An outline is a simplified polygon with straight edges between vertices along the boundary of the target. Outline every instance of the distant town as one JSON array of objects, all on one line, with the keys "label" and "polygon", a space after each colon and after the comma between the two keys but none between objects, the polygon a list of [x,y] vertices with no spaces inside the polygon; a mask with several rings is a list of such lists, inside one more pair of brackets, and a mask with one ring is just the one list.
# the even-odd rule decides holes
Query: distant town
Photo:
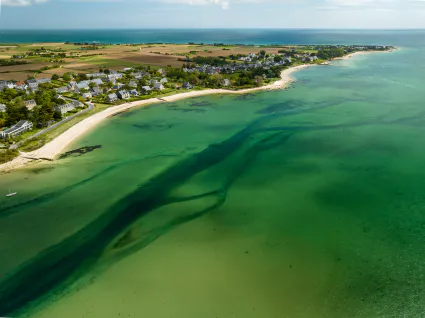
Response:
[{"label": "distant town", "polygon": [[[121,62],[123,67],[119,70],[119,65],[101,66],[96,70],[91,67],[88,71],[81,69],[63,72],[63,65],[53,68],[46,66],[34,76],[28,74],[26,79],[16,79],[12,78],[0,80],[0,138],[4,141],[0,142],[0,149],[9,149],[14,150],[20,146],[32,150],[46,142],[36,142],[34,135],[41,136],[46,128],[65,122],[82,114],[88,113],[100,105],[104,108],[110,105],[118,105],[122,103],[170,95],[183,90],[201,90],[209,88],[224,88],[232,90],[262,86],[278,80],[283,69],[304,64],[326,64],[329,60],[360,51],[385,51],[394,49],[388,46],[290,46],[274,48],[253,47],[238,49],[222,47],[220,54],[202,54],[196,55],[197,51],[190,51],[183,55],[179,53],[147,52],[148,56],[157,56],[161,61],[162,55],[177,56],[174,61],[180,65],[147,65],[143,63],[139,65],[126,66],[126,61]],[[12,55],[7,59],[0,60],[0,68],[23,69],[34,59],[48,59],[50,63],[67,63],[73,53],[68,53],[61,49],[41,47],[30,51]],[[82,46],[80,49],[97,51],[103,48],[99,45],[83,43],[72,44],[65,45]],[[13,154],[9,153],[0,161],[8,161]],[[59,73],[45,73],[55,68]],[[15,72],[0,73],[3,77]]]}]

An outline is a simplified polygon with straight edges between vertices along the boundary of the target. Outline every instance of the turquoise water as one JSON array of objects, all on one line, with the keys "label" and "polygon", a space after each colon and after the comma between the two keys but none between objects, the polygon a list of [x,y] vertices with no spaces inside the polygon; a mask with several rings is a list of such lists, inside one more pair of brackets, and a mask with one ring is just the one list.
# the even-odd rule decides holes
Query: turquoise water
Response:
[{"label": "turquoise water", "polygon": [[136,109],[110,119],[72,145],[69,149],[97,145],[103,147],[87,154],[0,175],[0,188],[6,192],[9,188],[20,193],[12,199],[0,198],[0,316],[19,309],[14,316],[41,317],[263,317],[420,317],[423,311],[425,280],[423,248],[425,226],[424,197],[425,166],[423,88],[425,58],[419,45],[413,42],[398,52],[367,55],[321,67],[312,67],[296,74],[298,81],[289,90],[237,96],[210,96]]},{"label": "turquoise water", "polygon": [[98,30],[1,30],[0,35],[0,43],[23,43],[46,42],[89,42],[112,43],[187,43],[191,42],[200,43],[255,44],[259,45],[268,44],[357,44],[409,46],[424,42],[425,30],[348,30],[292,29],[122,29]]}]

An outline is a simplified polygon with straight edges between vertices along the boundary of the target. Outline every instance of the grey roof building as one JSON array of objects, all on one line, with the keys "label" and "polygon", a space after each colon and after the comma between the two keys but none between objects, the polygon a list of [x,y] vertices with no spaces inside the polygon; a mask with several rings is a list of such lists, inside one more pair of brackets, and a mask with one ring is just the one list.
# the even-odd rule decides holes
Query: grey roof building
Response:
[{"label": "grey roof building", "polygon": [[7,109],[5,104],[0,104],[0,112],[6,112]]},{"label": "grey roof building", "polygon": [[76,85],[79,90],[83,89],[87,89],[87,90],[89,89],[89,85],[90,81],[82,81],[78,83],[76,84],[78,85]]},{"label": "grey roof building", "polygon": [[41,78],[37,80],[37,82],[38,84],[49,83],[51,82],[51,79],[49,78]]},{"label": "grey roof building", "polygon": [[68,112],[76,109],[77,108],[83,107],[83,104],[80,102],[76,101],[72,101],[66,104],[60,105],[56,107],[55,108],[56,111],[60,111],[62,115]]},{"label": "grey roof building", "polygon": [[103,84],[103,82],[100,78],[96,78],[92,80],[91,81],[91,82],[97,85],[98,85],[98,86]]},{"label": "grey roof building", "polygon": [[160,91],[158,90],[163,90],[164,88],[163,84],[161,83],[156,83],[153,88],[155,90]]},{"label": "grey roof building", "polygon": [[117,96],[121,99],[126,99],[130,98],[130,93],[128,91],[124,90],[120,90],[119,92],[118,90]]},{"label": "grey roof building", "polygon": [[109,94],[106,99],[108,103],[109,102],[116,102],[118,100],[118,96],[114,93],[110,94]]},{"label": "grey roof building", "polygon": [[92,95],[93,96],[97,96],[102,94],[102,90],[98,87],[93,87],[90,91]]},{"label": "grey roof building", "polygon": [[91,99],[92,98],[92,94],[89,92],[85,93],[83,93],[82,96],[84,99]]},{"label": "grey roof building", "polygon": [[12,137],[19,135],[24,132],[33,128],[33,124],[30,122],[25,120],[21,120],[16,124],[8,129],[4,131],[0,132],[0,136],[3,138]]},{"label": "grey roof building", "polygon": [[134,89],[130,91],[130,95],[134,96],[138,96],[141,94],[135,89]]},{"label": "grey roof building", "polygon": [[58,94],[62,94],[68,92],[68,87],[64,86],[64,87],[57,88],[56,91]]},{"label": "grey roof building", "polygon": [[188,82],[184,82],[182,86],[183,88],[187,89],[191,89],[194,87]]}]

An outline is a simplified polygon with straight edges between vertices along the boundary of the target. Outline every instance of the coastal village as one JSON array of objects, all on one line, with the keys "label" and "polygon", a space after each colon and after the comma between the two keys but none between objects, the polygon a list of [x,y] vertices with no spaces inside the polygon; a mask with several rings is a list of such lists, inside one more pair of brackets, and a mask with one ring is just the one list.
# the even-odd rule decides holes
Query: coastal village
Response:
[{"label": "coastal village", "polygon": [[[236,90],[267,85],[279,79],[282,70],[299,65],[312,64],[326,64],[328,60],[360,51],[390,50],[387,46],[331,46],[321,47],[311,46],[309,47],[292,47],[279,49],[276,53],[269,53],[263,48],[246,54],[232,54],[224,56],[186,56],[180,59],[182,63],[181,67],[141,65],[116,69],[101,67],[95,72],[66,72],[60,75],[54,73],[48,77],[29,77],[25,80],[0,80],[0,148],[15,150],[23,145],[35,135],[39,136],[50,127],[57,126],[90,110],[97,105],[113,105],[175,94],[181,91],[225,88],[229,90]],[[41,54],[53,59],[65,58],[67,54],[39,50],[32,54]],[[28,57],[28,55],[14,55],[9,63]]]}]

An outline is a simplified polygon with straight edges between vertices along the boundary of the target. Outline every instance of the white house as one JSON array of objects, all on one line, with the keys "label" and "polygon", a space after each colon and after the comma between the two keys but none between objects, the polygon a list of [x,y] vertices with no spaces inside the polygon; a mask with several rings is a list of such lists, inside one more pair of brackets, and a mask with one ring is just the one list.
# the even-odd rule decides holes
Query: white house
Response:
[{"label": "white house", "polygon": [[6,112],[7,108],[6,110],[6,105],[4,104],[0,104],[0,112]]},{"label": "white house", "polygon": [[89,85],[90,81],[82,81],[78,83],[76,84],[78,85],[76,85],[79,90],[83,89],[87,89],[87,90],[89,89]]},{"label": "white house", "polygon": [[162,83],[156,83],[153,88],[154,90],[159,91],[164,89],[164,87]]},{"label": "white house", "polygon": [[135,89],[134,89],[129,92],[131,96],[138,97],[136,96],[140,96],[139,92]]},{"label": "white house", "polygon": [[98,87],[93,87],[90,91],[92,96],[97,96],[102,94],[102,90]]},{"label": "white house", "polygon": [[62,115],[67,113],[67,112],[71,111],[75,109],[74,105],[73,105],[70,103],[67,104],[59,105],[56,107],[55,106],[55,110],[61,112]]},{"label": "white house", "polygon": [[68,90],[73,91],[76,89],[77,85],[78,84],[74,81],[70,81],[67,86],[68,88]]},{"label": "white house", "polygon": [[55,108],[56,111],[60,111],[62,115],[68,112],[76,109],[77,108],[83,107],[83,104],[80,102],[76,101],[72,101],[72,102],[66,104],[60,105],[56,107]]},{"label": "white house", "polygon": [[184,82],[182,86],[184,89],[191,89],[194,87],[188,82]]},{"label": "white house", "polygon": [[84,94],[83,92],[82,97],[87,100],[92,98],[92,94],[89,92],[85,93]]},{"label": "white house", "polygon": [[29,101],[25,101],[23,102],[27,109],[31,111],[31,110],[37,106],[36,102],[33,100],[27,100]]},{"label": "white house", "polygon": [[62,94],[68,92],[68,87],[64,86],[64,87],[57,88],[56,91],[58,94]]},{"label": "white house", "polygon": [[24,132],[33,128],[33,124],[30,122],[25,120],[21,120],[16,124],[8,129],[4,131],[1,131],[0,134],[2,138],[13,137],[19,135]]},{"label": "white house", "polygon": [[49,78],[41,78],[37,80],[37,82],[38,84],[49,83],[51,82],[51,79]]},{"label": "white house", "polygon": [[126,99],[130,98],[130,93],[128,91],[124,90],[120,90],[119,92],[118,90],[117,96],[121,99]]},{"label": "white house", "polygon": [[109,102],[112,103],[112,102],[116,102],[118,99],[117,95],[114,93],[110,94],[109,94],[106,99],[108,103]]},{"label": "white house", "polygon": [[103,81],[99,78],[94,78],[96,79],[92,79],[91,82],[92,83],[96,84],[98,86],[103,84]]},{"label": "white house", "polygon": [[142,89],[145,93],[150,92],[152,89],[148,86],[143,86]]}]

